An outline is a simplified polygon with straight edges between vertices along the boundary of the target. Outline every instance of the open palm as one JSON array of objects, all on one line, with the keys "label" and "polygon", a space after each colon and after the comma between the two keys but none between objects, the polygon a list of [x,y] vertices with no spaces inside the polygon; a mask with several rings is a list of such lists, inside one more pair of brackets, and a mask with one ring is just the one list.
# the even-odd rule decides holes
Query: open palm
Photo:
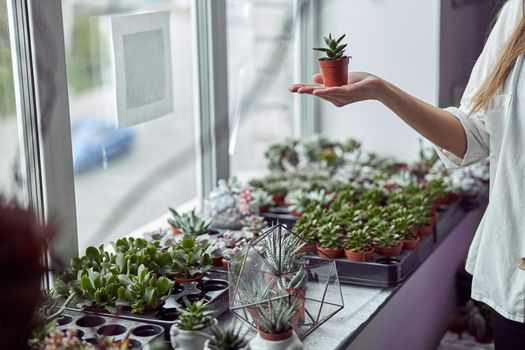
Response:
[{"label": "open palm", "polygon": [[349,72],[348,77],[348,84],[338,87],[324,87],[321,74],[314,75],[313,79],[316,84],[292,84],[289,89],[291,93],[310,94],[322,98],[334,104],[335,106],[340,107],[353,103],[365,100],[374,99],[378,99],[378,86],[382,83],[381,79],[371,74],[364,72]]}]

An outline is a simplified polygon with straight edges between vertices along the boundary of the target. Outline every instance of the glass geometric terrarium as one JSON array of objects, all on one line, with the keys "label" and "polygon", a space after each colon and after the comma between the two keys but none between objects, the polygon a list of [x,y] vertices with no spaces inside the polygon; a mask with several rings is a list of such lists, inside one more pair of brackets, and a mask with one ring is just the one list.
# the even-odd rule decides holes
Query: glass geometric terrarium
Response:
[{"label": "glass geometric terrarium", "polygon": [[251,242],[238,254],[230,261],[229,268],[230,296],[230,310],[243,321],[257,329],[260,308],[270,308],[276,300],[285,299],[289,302],[298,303],[298,310],[290,322],[294,328],[298,336],[302,339],[344,307],[343,299],[337,272],[335,261],[327,257],[312,259],[305,258],[303,251],[307,242],[281,224],[277,224]]}]

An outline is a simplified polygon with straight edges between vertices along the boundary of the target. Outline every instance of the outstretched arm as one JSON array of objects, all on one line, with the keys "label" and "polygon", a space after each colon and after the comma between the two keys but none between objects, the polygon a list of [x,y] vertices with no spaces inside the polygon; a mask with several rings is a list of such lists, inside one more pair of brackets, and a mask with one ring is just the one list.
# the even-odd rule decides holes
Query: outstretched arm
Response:
[{"label": "outstretched arm", "polygon": [[349,72],[348,84],[340,87],[324,87],[321,74],[315,74],[314,81],[318,84],[295,84],[290,87],[290,92],[314,95],[326,100],[338,107],[365,100],[378,100],[390,109],[415,130],[430,141],[440,147],[447,150],[460,158],[464,158],[467,148],[467,139],[463,125],[458,119],[448,112],[440,108],[431,105],[405,92],[399,88],[371,74],[360,72]]}]

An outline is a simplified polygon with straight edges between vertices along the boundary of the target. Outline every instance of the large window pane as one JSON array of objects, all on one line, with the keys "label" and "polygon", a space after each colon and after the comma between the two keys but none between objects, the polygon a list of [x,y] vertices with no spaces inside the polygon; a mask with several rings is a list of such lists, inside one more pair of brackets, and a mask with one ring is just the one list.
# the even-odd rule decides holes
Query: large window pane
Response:
[{"label": "large window pane", "polygon": [[[195,198],[197,194],[195,138],[195,117],[193,107],[193,76],[191,7],[189,1],[160,0],[154,1],[123,0],[119,1],[64,0],[63,5],[66,54],[75,173],[75,187],[80,251],[90,244],[99,244],[129,233],[166,213],[169,206],[177,206]],[[155,27],[167,15],[160,12],[167,12],[170,30],[164,31]],[[129,15],[141,15],[155,13],[162,17],[137,16],[122,18]],[[144,118],[153,119],[134,124]],[[119,124],[115,123],[118,114]]]},{"label": "large window pane", "polygon": [[228,54],[230,105],[232,109],[230,131],[232,138],[230,144],[231,172],[242,178],[247,178],[259,174],[265,170],[264,152],[269,144],[281,141],[287,137],[293,136],[294,127],[292,95],[288,93],[288,87],[293,80],[294,63],[293,58],[294,43],[292,25],[293,7],[294,1],[286,0],[228,0]]},{"label": "large window pane", "polygon": [[15,100],[13,80],[13,71],[11,59],[10,34],[9,32],[6,1],[2,0],[0,3],[0,194],[10,197],[17,194],[17,187],[15,179],[19,168],[18,130],[15,106]]}]

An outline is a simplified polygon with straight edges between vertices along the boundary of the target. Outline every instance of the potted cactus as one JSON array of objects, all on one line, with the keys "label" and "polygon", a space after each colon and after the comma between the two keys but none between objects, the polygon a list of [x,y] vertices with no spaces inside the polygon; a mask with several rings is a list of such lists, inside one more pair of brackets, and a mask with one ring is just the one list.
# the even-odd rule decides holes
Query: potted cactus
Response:
[{"label": "potted cactus", "polygon": [[211,328],[217,325],[217,320],[211,316],[213,311],[209,311],[204,299],[191,304],[186,298],[185,300],[185,308],[180,310],[179,318],[175,322],[170,329],[170,340],[174,349],[180,348],[188,350],[199,350],[203,349],[204,344],[212,334]]},{"label": "potted cactus", "polygon": [[206,342],[203,350],[251,350],[247,340],[241,334],[241,329],[236,330],[232,327],[224,328],[218,326],[214,326],[211,330],[212,336]]},{"label": "potted cactus", "polygon": [[350,57],[343,55],[347,44],[342,44],[342,40],[345,38],[345,34],[336,39],[330,33],[329,36],[323,38],[327,47],[314,48],[314,50],[322,52],[327,55],[318,60],[325,87],[342,86],[348,84],[348,68]]},{"label": "potted cactus", "polygon": [[285,297],[274,301],[270,301],[267,305],[258,305],[259,316],[258,335],[250,341],[250,346],[252,350],[270,350],[274,349],[303,350],[302,344],[294,330],[290,322],[296,313],[299,307],[298,303],[295,298]]},{"label": "potted cactus", "polygon": [[344,242],[343,237],[342,230],[341,226],[335,224],[333,220],[329,220],[320,227],[319,232],[319,243],[316,248],[319,256],[324,257],[328,257],[333,259],[342,256],[344,252]]},{"label": "potted cactus", "polygon": [[349,233],[346,240],[345,253],[346,258],[351,261],[362,262],[371,261],[373,257],[374,247],[373,249],[370,236],[365,227],[361,227],[353,230]]}]

